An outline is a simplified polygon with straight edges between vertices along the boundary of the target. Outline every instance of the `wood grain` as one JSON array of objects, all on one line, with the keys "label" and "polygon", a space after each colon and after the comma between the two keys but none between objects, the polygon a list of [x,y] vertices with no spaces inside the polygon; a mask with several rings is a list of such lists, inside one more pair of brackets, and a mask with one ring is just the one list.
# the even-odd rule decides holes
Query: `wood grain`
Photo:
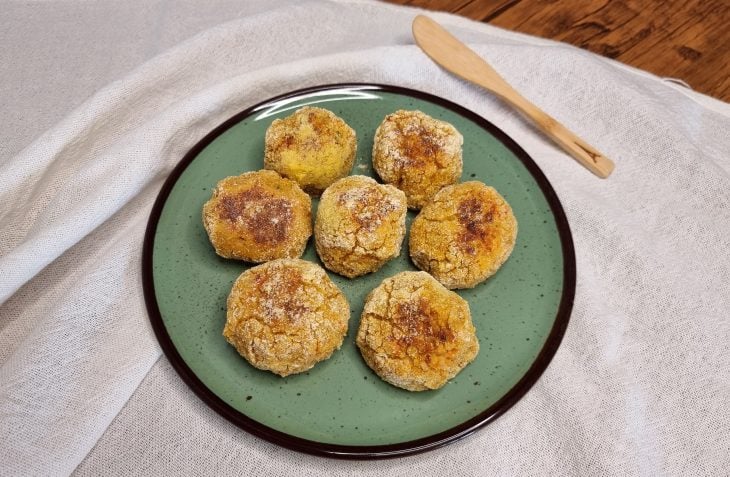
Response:
[{"label": "wood grain", "polygon": [[565,42],[661,76],[681,79],[696,90],[725,101],[730,101],[730,2],[726,0],[649,1],[625,0],[587,0],[580,2],[559,0],[387,0],[392,3],[412,5],[432,10],[448,11],[503,28]]}]

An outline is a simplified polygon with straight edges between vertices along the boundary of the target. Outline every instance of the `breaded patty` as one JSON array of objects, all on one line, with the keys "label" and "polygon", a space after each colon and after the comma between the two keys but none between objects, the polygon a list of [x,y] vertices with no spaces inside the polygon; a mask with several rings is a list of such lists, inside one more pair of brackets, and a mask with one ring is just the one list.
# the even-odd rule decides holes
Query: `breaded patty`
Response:
[{"label": "breaded patty", "polygon": [[355,131],[340,118],[329,110],[313,107],[303,107],[284,119],[274,120],[266,132],[264,163],[265,168],[277,171],[283,176],[294,180],[308,193],[318,196],[333,182],[348,175],[354,164],[357,144]]},{"label": "breaded patty", "polygon": [[424,207],[412,223],[410,232],[409,245],[410,256],[417,267],[431,274],[448,288],[470,288],[492,276],[507,259],[514,248],[518,227],[516,219],[509,204],[495,189],[477,181],[470,181],[461,184],[447,187],[438,192],[431,202]]},{"label": "breaded patty", "polygon": [[443,187],[459,182],[462,172],[462,149],[463,137],[451,124],[433,118],[420,111],[410,111],[400,110],[386,116],[375,132],[373,151],[373,164],[376,171],[384,182],[396,186],[406,193],[409,208],[420,209]]},{"label": "breaded patty", "polygon": [[330,279],[322,268],[313,263],[298,259],[278,259],[249,269],[241,274],[234,284],[227,302],[227,319],[223,332],[224,337],[252,366],[283,376],[306,371],[322,360],[328,359],[336,349],[340,348],[347,331],[350,312],[349,305],[344,295]]},{"label": "breaded patty", "polygon": [[283,178],[273,171],[263,170],[226,178],[218,182],[209,201],[203,207],[203,223],[217,254],[223,257],[243,260],[258,263],[279,258],[293,258],[301,256],[312,233],[311,218],[311,198],[293,181]]},{"label": "breaded patty", "polygon": [[388,261],[399,255],[405,232],[405,220],[407,211],[406,198],[403,192],[392,186],[379,184],[368,176],[350,176],[337,181],[324,191],[319,204],[314,229],[316,249],[324,265],[332,271],[351,278],[375,271]]},{"label": "breaded patty", "polygon": [[472,322],[468,302],[455,293],[448,290],[426,272],[402,272],[385,280],[367,296],[356,340],[357,344],[366,363],[384,380],[398,387],[412,391],[420,391],[440,388],[475,358],[479,350],[479,345]]}]

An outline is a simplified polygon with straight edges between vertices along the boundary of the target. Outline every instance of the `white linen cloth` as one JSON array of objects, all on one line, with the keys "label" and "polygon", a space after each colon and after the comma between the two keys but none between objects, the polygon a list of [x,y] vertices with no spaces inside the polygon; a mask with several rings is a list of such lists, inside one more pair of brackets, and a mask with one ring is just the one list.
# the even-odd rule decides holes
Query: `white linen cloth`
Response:
[{"label": "white linen cloth", "polygon": [[[442,71],[414,46],[409,32],[414,9],[361,1],[255,2],[216,0],[102,2],[71,0],[57,3],[5,1],[0,19],[0,92],[4,116],[0,130],[0,475],[375,475],[727,475],[730,462],[730,106],[671,83],[569,46],[516,34],[449,15],[431,14],[493,64],[518,90],[617,162],[609,180],[596,179],[491,95]],[[150,209],[164,179],[186,151],[216,125],[240,110],[275,95],[308,86],[341,82],[372,82],[399,85],[429,92],[456,102],[496,123],[531,155],[549,178],[566,210],[576,244],[578,279],[574,310],[564,341],[545,374],[519,403],[499,419],[463,441],[418,456],[370,462],[330,460],[292,452],[249,435],[215,414],[188,389],[161,354],[149,324],[141,290],[141,244]]]}]

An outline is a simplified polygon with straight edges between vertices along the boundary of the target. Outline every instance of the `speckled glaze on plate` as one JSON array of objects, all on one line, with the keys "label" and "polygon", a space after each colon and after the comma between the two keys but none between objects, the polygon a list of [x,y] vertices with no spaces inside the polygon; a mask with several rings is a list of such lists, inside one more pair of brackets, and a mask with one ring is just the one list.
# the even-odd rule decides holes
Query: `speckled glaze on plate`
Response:
[{"label": "speckled glaze on plate", "polygon": [[[237,114],[207,135],[184,157],[163,186],[150,217],[143,250],[143,276],[145,297],[152,325],[165,354],[185,382],[215,411],[257,436],[298,451],[340,458],[378,458],[400,456],[428,450],[464,437],[498,417],[522,397],[543,372],[558,347],[568,322],[575,292],[575,257],[567,221],[554,191],[538,167],[518,145],[491,123],[462,107],[432,95],[394,86],[351,84],[310,88],[271,99]],[[251,367],[222,337],[227,296],[236,277],[251,265],[215,255],[201,222],[201,209],[218,179],[263,167],[264,132],[274,118],[284,117],[303,105],[315,105],[332,110],[358,132],[357,162],[351,174],[374,175],[370,161],[374,131],[385,115],[398,109],[417,109],[453,124],[464,136],[464,180],[478,179],[496,188],[510,203],[520,226],[514,253],[497,274],[476,288],[458,292],[469,302],[481,349],[477,358],[441,390],[415,393],[398,389],[380,380],[364,363],[354,343],[365,296],[385,278],[404,270],[416,270],[408,257],[407,236],[400,256],[373,274],[352,280],[329,274],[349,299],[352,311],[348,334],[341,350],[306,373],[283,378]],[[319,263],[311,238],[303,258]],[[408,225],[415,215],[409,211]]]}]

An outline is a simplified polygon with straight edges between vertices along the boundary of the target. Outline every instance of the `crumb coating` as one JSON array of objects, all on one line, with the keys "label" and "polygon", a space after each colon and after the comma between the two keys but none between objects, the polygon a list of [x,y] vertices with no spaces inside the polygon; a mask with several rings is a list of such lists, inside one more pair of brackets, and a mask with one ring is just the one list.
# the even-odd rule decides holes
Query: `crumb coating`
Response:
[{"label": "crumb coating", "polygon": [[204,204],[202,216],[204,226],[217,254],[225,258],[230,258],[259,263],[279,258],[295,258],[301,256],[312,233],[311,216],[311,198],[301,190],[295,182],[281,177],[274,171],[261,170],[223,179],[214,188],[211,199]]},{"label": "crumb coating", "polygon": [[267,130],[265,136],[264,167],[278,172],[283,176],[296,181],[307,193],[318,196],[333,182],[348,175],[354,165],[357,145],[355,131],[331,111],[314,107],[303,107],[286,118],[274,120]]},{"label": "crumb coating", "polygon": [[405,193],[392,186],[379,184],[371,178],[364,176],[350,176],[339,180],[325,190],[319,203],[314,230],[316,249],[323,263],[328,269],[350,278],[366,274],[378,269],[391,259],[399,255],[405,232],[405,222],[407,210]]},{"label": "crumb coating", "polygon": [[409,208],[421,209],[442,187],[457,183],[461,178],[463,166],[462,159],[462,150],[463,136],[449,123],[435,119],[420,111],[410,111],[400,110],[386,116],[375,132],[373,149],[373,164],[376,171],[384,182],[395,186],[406,193]]},{"label": "crumb coating", "polygon": [[509,204],[495,189],[477,181],[470,181],[442,189],[414,220],[411,226],[409,242],[409,253],[417,267],[429,273],[449,289],[473,287],[494,274],[508,258],[514,248],[518,227],[516,219]]},{"label": "crumb coating", "polygon": [[403,272],[385,280],[369,294],[366,300],[356,341],[366,363],[384,380],[398,387],[412,391],[420,391],[440,388],[475,358],[479,350],[479,345],[467,302],[455,293],[448,290],[425,272]]},{"label": "crumb coating", "polygon": [[241,274],[234,284],[227,302],[227,319],[223,332],[225,339],[250,363],[257,368],[270,371],[281,376],[304,372],[319,362],[329,358],[335,350],[340,348],[347,331],[350,309],[345,296],[329,278],[322,268],[313,263],[298,259],[279,259],[254,267]]}]

